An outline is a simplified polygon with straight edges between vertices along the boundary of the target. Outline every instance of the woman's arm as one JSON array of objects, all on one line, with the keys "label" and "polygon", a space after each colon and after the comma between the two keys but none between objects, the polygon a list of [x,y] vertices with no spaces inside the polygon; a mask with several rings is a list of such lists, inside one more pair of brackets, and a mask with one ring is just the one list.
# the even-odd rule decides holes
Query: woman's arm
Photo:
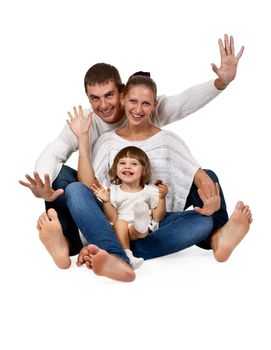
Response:
[{"label": "woman's arm", "polygon": [[90,152],[89,131],[91,124],[92,113],[89,114],[87,118],[84,118],[83,113],[82,107],[79,105],[78,112],[75,107],[73,108],[74,112],[74,116],[70,113],[68,113],[70,118],[67,122],[71,130],[77,138],[78,142],[79,157],[78,160],[78,180],[83,183],[90,188],[96,180],[94,172],[90,158]]}]

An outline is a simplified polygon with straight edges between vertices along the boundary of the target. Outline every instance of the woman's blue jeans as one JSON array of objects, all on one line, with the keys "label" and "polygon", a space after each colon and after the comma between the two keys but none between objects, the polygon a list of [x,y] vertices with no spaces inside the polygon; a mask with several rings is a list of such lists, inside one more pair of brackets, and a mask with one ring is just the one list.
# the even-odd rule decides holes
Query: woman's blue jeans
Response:
[{"label": "woman's blue jeans", "polygon": [[[113,254],[122,258],[127,262],[127,258],[114,232],[103,212],[101,204],[87,187],[77,182],[77,172],[69,167],[64,165],[60,173],[52,185],[54,189],[63,188],[66,192],[53,202],[46,202],[46,210],[53,208],[57,211],[64,233],[70,244],[70,255],[75,255],[82,249],[82,243],[79,234],[78,227],[88,242],[95,244]],[[174,213],[167,213],[165,218],[160,224],[160,229],[151,233],[148,237],[136,241],[132,243],[132,248],[136,256],[141,256],[147,259],[172,253],[179,251],[195,244],[206,249],[210,249],[209,241],[212,230],[221,227],[227,222],[228,218],[225,200],[221,189],[221,206],[220,210],[210,217],[202,216],[193,211],[189,211]],[[186,208],[193,206],[203,206],[198,194],[197,189],[193,184],[187,199]],[[216,175],[211,171],[205,170],[214,181],[218,181]]]},{"label": "woman's blue jeans", "polygon": [[[150,234],[145,238],[134,241],[131,247],[135,256],[143,257],[145,259],[149,259],[177,252],[207,239],[211,232],[213,227],[213,221],[211,217],[203,216],[193,211],[183,211],[185,212],[167,213],[165,218],[160,224],[160,228]],[[68,185],[65,191],[66,202],[69,209],[75,222],[87,241],[128,262],[129,261],[118,240],[111,225],[109,223],[103,212],[100,204],[91,190],[81,183],[78,182]]]}]

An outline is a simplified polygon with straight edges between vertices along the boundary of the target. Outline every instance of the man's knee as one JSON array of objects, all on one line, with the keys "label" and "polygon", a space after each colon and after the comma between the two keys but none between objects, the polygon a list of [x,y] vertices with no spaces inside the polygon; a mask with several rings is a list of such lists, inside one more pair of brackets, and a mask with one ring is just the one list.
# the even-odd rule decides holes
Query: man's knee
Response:
[{"label": "man's knee", "polygon": [[63,165],[60,172],[57,177],[54,181],[52,185],[52,186],[55,190],[60,188],[64,189],[70,184],[77,181],[77,172],[73,169],[68,166],[64,165]]},{"label": "man's knee", "polygon": [[208,175],[214,182],[219,182],[219,180],[215,172],[209,169],[204,169],[204,170]]}]

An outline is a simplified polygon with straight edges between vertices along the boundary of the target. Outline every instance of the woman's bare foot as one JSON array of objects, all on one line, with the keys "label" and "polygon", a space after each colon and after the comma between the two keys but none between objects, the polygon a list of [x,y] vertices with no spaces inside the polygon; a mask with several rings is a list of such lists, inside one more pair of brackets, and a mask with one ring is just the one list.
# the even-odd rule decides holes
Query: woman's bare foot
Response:
[{"label": "woman's bare foot", "polygon": [[[110,254],[104,250],[101,249],[95,245],[91,244],[84,248],[83,248],[85,253],[87,247],[88,254],[83,257],[84,260],[89,268],[92,268],[93,272],[99,276],[103,276],[119,281],[128,282],[132,282],[136,276],[134,272],[130,266],[125,262],[119,258]],[[80,261],[78,265],[81,265]],[[81,251],[79,255],[80,257]]]},{"label": "woman's bare foot", "polygon": [[250,210],[248,206],[245,206],[243,202],[239,201],[236,206],[228,222],[221,228],[214,233],[211,239],[211,244],[216,260],[220,262],[224,262],[228,259],[232,252],[244,237],[249,230],[250,226],[252,222],[252,215]]},{"label": "woman's bare foot", "polygon": [[57,266],[62,269],[66,269],[70,267],[71,261],[69,254],[69,249],[67,240],[64,235],[62,229],[61,225],[58,219],[57,212],[53,209],[49,209],[47,213],[45,212],[40,216],[37,223],[37,227],[39,234],[40,239],[52,257]]}]

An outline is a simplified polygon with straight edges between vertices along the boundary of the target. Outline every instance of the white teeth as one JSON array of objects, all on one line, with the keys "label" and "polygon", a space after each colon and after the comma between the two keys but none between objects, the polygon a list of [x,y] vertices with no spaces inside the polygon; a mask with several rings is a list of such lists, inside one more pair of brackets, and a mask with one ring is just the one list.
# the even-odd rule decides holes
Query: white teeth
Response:
[{"label": "white teeth", "polygon": [[141,118],[141,116],[139,115],[132,114],[133,117],[139,119],[137,118]]}]

